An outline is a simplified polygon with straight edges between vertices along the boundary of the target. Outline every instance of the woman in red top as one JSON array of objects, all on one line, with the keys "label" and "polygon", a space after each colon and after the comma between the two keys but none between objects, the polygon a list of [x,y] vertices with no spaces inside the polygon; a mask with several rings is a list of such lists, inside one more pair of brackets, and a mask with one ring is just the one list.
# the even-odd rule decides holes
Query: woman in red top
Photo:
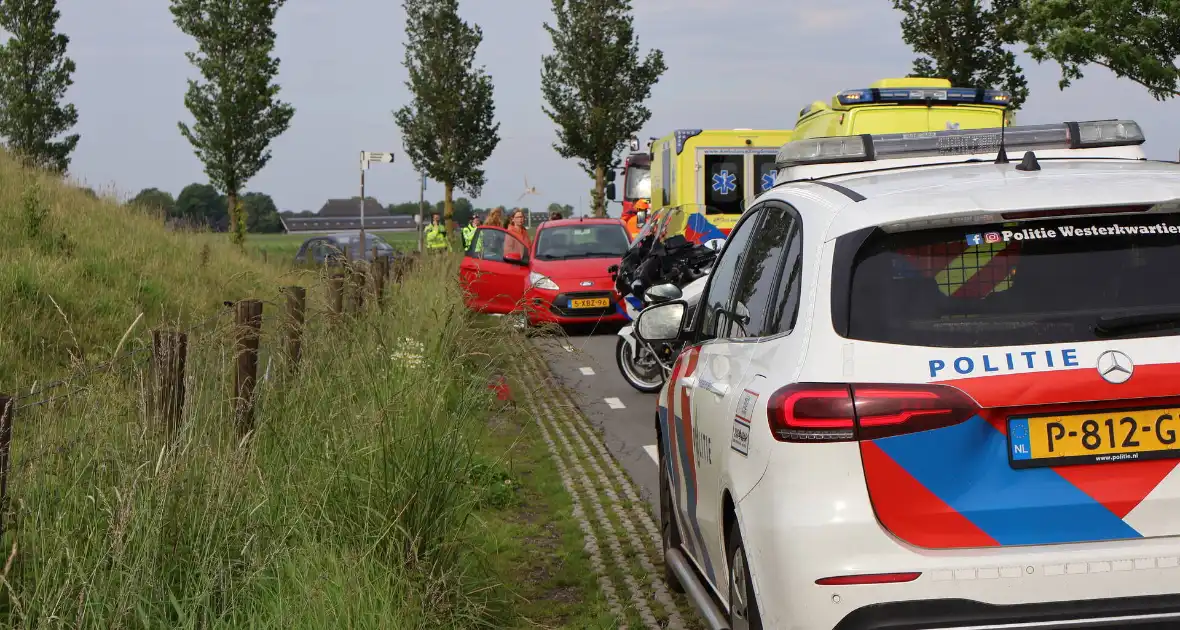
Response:
[{"label": "woman in red top", "polygon": [[530,239],[527,231],[525,227],[525,217],[524,210],[520,209],[515,209],[510,216],[507,226],[507,231],[518,239],[508,238],[505,243],[505,258],[522,259],[530,244]]}]

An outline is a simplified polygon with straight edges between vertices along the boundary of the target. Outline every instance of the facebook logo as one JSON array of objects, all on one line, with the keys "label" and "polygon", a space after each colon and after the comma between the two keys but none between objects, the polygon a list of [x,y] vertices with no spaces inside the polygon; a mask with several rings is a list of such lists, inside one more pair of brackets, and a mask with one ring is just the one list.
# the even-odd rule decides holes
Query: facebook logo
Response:
[{"label": "facebook logo", "polygon": [[966,239],[968,246],[975,246],[983,244],[983,235],[978,233],[976,234],[971,234],[967,235]]}]

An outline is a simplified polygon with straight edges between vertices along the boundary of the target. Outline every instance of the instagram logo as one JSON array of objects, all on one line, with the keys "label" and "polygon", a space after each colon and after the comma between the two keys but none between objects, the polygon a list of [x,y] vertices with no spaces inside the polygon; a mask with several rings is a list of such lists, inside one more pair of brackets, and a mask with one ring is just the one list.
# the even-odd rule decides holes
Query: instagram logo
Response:
[{"label": "instagram logo", "polygon": [[984,239],[986,243],[997,243],[1002,241],[1002,235],[998,232],[989,232],[984,235]]}]

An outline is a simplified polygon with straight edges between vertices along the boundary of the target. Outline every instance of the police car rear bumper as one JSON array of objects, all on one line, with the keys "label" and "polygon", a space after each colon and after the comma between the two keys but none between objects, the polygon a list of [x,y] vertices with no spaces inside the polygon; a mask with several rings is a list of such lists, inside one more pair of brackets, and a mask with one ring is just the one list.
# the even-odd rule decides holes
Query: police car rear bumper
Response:
[{"label": "police car rear bumper", "polygon": [[943,599],[882,603],[859,608],[843,618],[833,630],[1049,630],[1100,629],[1129,628],[1135,630],[1180,629],[1180,594],[1169,595],[1014,605],[995,605],[963,599]]}]

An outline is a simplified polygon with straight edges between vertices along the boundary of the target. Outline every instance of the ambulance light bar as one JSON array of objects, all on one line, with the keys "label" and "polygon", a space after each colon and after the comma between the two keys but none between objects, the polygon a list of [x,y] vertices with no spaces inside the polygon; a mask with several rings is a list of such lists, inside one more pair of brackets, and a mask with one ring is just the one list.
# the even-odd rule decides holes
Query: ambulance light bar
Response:
[{"label": "ambulance light bar", "polygon": [[1005,150],[1010,154],[1033,150],[1078,149],[1139,145],[1145,142],[1144,134],[1136,122],[1129,120],[1106,120],[1006,127],[1001,135],[1001,128],[892,134],[813,138],[789,142],[782,147],[775,158],[778,169],[807,165],[871,161],[889,159],[990,154],[999,152],[1002,137]]},{"label": "ambulance light bar", "polygon": [[963,103],[1007,106],[1011,104],[1011,94],[1007,91],[972,88],[865,88],[867,89],[846,90],[837,95],[838,104],[845,106],[875,103],[895,103],[941,101],[952,103]]}]

